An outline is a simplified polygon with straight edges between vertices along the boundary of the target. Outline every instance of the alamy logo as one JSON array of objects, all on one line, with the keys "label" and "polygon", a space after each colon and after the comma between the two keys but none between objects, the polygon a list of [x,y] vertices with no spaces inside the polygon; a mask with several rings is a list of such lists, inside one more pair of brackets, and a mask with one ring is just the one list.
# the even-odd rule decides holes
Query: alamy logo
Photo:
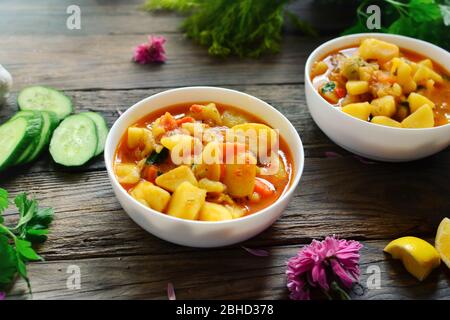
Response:
[{"label": "alamy logo", "polygon": [[71,5],[67,7],[66,12],[66,13],[70,15],[67,19],[66,21],[66,25],[69,30],[80,30],[81,28],[81,10],[79,6],[75,5]]},{"label": "alamy logo", "polygon": [[366,8],[366,12],[368,15],[366,22],[366,25],[367,29],[372,30],[377,30],[381,29],[381,10],[379,6],[375,5],[370,5]]}]

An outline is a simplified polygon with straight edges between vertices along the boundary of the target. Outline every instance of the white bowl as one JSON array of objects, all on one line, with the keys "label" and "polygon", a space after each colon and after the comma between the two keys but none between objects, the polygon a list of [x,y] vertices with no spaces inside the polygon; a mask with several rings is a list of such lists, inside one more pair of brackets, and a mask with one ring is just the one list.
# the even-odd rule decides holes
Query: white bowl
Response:
[{"label": "white bowl", "polygon": [[[265,102],[247,94],[232,90],[213,87],[189,87],[165,91],[147,98],[135,104],[119,117],[111,129],[108,136],[104,153],[107,170],[115,194],[124,209],[135,222],[150,233],[160,238],[177,244],[194,247],[216,247],[234,244],[250,238],[258,234],[270,226],[280,216],[292,197],[302,174],[304,162],[304,152],[302,142],[297,132],[290,122],[282,114]],[[274,128],[277,128],[289,147],[292,154],[294,165],[291,185],[287,191],[273,204],[259,212],[234,220],[218,222],[209,222],[185,220],[167,215],[151,209],[143,205],[130,196],[118,182],[113,171],[113,158],[120,139],[127,128],[146,115],[154,111],[174,104],[195,102],[200,101],[211,101],[227,105],[235,106],[256,115]]]},{"label": "white bowl", "polygon": [[323,99],[313,86],[310,75],[313,63],[332,51],[353,45],[358,45],[361,39],[370,37],[394,43],[400,47],[414,51],[428,57],[448,69],[450,65],[450,53],[434,45],[424,41],[398,35],[371,33],[344,36],[334,39],[323,44],[313,51],[306,62],[305,73],[305,87],[306,99],[310,114],[321,130],[338,145],[351,152],[370,159],[394,162],[409,161],[427,157],[442,150],[450,145],[450,125],[424,129],[406,129],[383,126],[374,124],[349,116]]}]

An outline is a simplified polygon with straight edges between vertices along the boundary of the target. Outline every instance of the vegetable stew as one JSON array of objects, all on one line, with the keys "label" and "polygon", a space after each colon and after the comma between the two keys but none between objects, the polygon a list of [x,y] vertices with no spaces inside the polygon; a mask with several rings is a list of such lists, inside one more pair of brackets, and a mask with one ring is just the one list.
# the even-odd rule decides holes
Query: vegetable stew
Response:
[{"label": "vegetable stew", "polygon": [[274,203],[289,187],[293,169],[292,157],[286,144],[275,130],[256,117],[232,106],[209,103],[187,103],[167,107],[146,116],[127,129],[120,141],[114,159],[114,171],[119,182],[131,196],[144,205],[166,214],[185,219],[207,221],[218,221],[234,219],[256,212]]}]

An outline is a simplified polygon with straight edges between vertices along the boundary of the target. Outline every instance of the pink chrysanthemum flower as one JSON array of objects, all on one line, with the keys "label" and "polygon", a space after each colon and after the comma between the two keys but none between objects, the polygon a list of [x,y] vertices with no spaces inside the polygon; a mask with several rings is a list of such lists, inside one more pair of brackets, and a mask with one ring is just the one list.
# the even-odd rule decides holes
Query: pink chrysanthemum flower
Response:
[{"label": "pink chrysanthemum flower", "polygon": [[143,43],[139,45],[134,49],[134,53],[133,60],[139,64],[158,63],[162,63],[166,61],[166,58],[164,46],[166,39],[162,36],[148,36],[148,43]]},{"label": "pink chrysanthemum flower", "polygon": [[359,264],[359,250],[363,247],[359,242],[351,240],[339,239],[334,236],[330,236],[322,241],[313,240],[310,245],[304,247],[296,256],[289,259],[286,273],[288,281],[287,286],[290,292],[290,298],[296,300],[310,300],[310,289],[314,288],[318,288],[328,295],[330,288],[338,291],[341,296],[346,293],[340,290],[339,284],[348,289],[352,287],[353,283],[358,281],[360,275]]},{"label": "pink chrysanthemum flower", "polygon": [[0,300],[4,300],[6,297],[6,296],[5,292],[1,292],[0,290]]}]

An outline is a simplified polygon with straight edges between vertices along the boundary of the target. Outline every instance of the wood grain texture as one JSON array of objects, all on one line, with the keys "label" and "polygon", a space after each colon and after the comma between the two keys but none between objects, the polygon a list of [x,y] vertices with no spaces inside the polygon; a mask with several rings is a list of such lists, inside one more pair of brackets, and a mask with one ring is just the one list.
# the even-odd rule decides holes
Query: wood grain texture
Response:
[{"label": "wood grain texture", "polygon": [[[173,282],[178,299],[287,299],[286,280],[285,273],[287,260],[296,253],[302,244],[294,246],[280,246],[268,248],[270,255],[266,257],[257,257],[250,255],[240,247],[236,247],[212,250],[199,250],[193,249],[177,252],[107,258],[92,258],[52,262],[36,263],[30,266],[30,271],[35,299],[121,299],[125,298],[142,299],[167,299],[166,287],[168,282]],[[369,241],[364,243],[362,253],[360,286],[355,286],[351,293],[352,299],[450,299],[449,272],[442,267],[432,273],[422,284],[405,272],[400,262],[392,260],[382,252],[385,241]],[[75,264],[81,270],[81,288],[77,290],[69,290],[66,285],[69,275],[66,270]],[[10,294],[11,299],[26,299],[26,287],[23,282],[18,282]],[[370,287],[373,269],[380,270],[380,288]],[[214,262],[210,263],[213,256]]]},{"label": "wood grain texture", "polygon": [[[131,299],[166,299],[166,286],[169,281],[174,283],[178,299],[286,299],[285,276],[285,263],[303,244],[330,234],[361,240],[365,246],[362,252],[362,284],[366,288],[367,266],[378,265],[382,276],[381,289],[375,290],[356,288],[352,294],[355,299],[450,299],[450,273],[443,265],[421,284],[405,272],[399,261],[393,261],[381,251],[390,239],[406,235],[422,236],[432,241],[438,223],[449,211],[450,149],[426,159],[404,164],[365,164],[334,144],[319,130],[310,117],[305,103],[303,68],[308,54],[326,38],[305,38],[292,31],[285,37],[281,54],[257,60],[219,59],[209,57],[205,49],[193,43],[177,31],[181,17],[171,13],[149,14],[136,9],[142,0],[80,0],[84,23],[81,31],[68,31],[65,27],[65,8],[73,1],[65,0],[20,1],[4,0],[0,3],[0,62],[12,72],[15,82],[14,91],[7,104],[0,109],[0,123],[17,111],[16,98],[19,89],[31,84],[51,85],[64,90],[73,100],[77,111],[91,110],[103,113],[110,126],[118,118],[118,110],[124,110],[143,98],[166,89],[190,85],[217,85],[243,91],[266,100],[287,116],[301,135],[305,148],[306,159],[304,175],[292,201],[282,217],[272,227],[242,245],[269,249],[271,256],[264,258],[251,256],[238,245],[219,249],[201,250],[172,245],[145,232],[130,220],[117,201],[110,186],[101,155],[81,168],[70,169],[55,165],[46,153],[34,164],[0,174],[0,186],[9,190],[13,196],[23,191],[29,191],[45,206],[52,206],[56,213],[48,241],[37,249],[47,262],[29,264],[29,270],[35,299]],[[144,41],[147,33],[163,33],[167,38],[168,64],[155,66],[138,66],[130,61],[133,47]],[[67,290],[67,267],[75,264],[81,268],[82,284],[81,290]],[[293,4],[293,10],[304,13],[312,23],[320,16],[311,6],[312,1],[306,0]],[[18,281],[8,293],[11,299],[29,299],[24,282]],[[18,218],[13,209],[6,212],[8,223]],[[343,156],[338,158],[326,158],[325,151],[335,151]]]}]

